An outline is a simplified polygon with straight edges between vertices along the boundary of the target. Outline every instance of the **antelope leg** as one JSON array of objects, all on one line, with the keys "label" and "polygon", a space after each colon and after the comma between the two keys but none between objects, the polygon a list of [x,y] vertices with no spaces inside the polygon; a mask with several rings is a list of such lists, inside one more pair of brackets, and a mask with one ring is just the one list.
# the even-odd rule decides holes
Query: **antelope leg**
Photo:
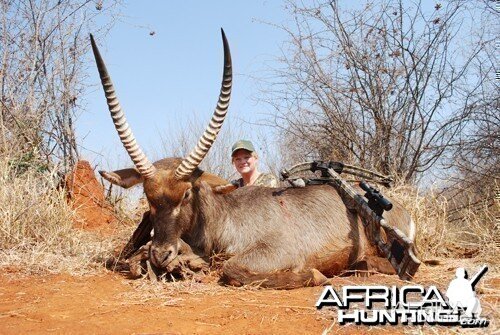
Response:
[{"label": "antelope leg", "polygon": [[123,259],[127,259],[133,255],[137,253],[140,248],[148,243],[151,239],[152,223],[150,219],[150,212],[148,211],[143,214],[143,218],[132,235],[128,242],[121,252],[121,256]]}]

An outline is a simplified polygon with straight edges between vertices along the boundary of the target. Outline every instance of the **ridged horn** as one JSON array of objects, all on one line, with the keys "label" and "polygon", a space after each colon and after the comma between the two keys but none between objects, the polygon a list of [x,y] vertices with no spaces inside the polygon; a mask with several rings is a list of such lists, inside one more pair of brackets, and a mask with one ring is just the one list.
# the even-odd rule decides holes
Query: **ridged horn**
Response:
[{"label": "ridged horn", "polygon": [[104,92],[112,119],[121,141],[130,157],[138,170],[144,178],[150,178],[155,174],[156,169],[147,158],[137,143],[120,105],[119,101],[116,95],[114,87],[103,60],[98,49],[92,34],[90,34],[92,48]]},{"label": "ridged horn", "polygon": [[202,161],[215,141],[226,116],[227,110],[229,105],[232,86],[232,64],[229,46],[223,29],[221,28],[222,37],[224,49],[224,63],[223,76],[219,98],[213,115],[205,131],[199,140],[196,146],[186,158],[181,163],[175,171],[175,177],[178,179],[189,177]]}]

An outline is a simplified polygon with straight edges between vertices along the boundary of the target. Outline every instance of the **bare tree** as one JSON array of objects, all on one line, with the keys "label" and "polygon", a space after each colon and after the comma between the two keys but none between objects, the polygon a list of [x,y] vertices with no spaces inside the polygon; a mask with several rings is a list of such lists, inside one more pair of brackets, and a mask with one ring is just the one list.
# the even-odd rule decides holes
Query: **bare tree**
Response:
[{"label": "bare tree", "polygon": [[[0,0],[0,9],[0,153],[14,154],[19,160],[19,164],[34,162],[42,166],[52,162],[60,162],[65,169],[71,167],[79,155],[75,135],[74,122],[85,86],[85,57],[88,50],[88,27],[93,25],[97,16],[112,12],[118,2],[110,1],[105,8],[101,1],[81,0],[76,1],[46,0],[20,0],[14,1]],[[104,26],[100,26],[98,33],[108,29],[111,19]],[[95,25],[92,30],[97,30]]]},{"label": "bare tree", "polygon": [[498,220],[500,185],[500,88],[497,81],[490,74],[491,79],[484,85],[483,94],[484,99],[475,105],[461,133],[448,161],[446,166],[450,171],[450,175],[448,185],[443,191],[451,204],[450,212],[454,219],[463,217],[463,209],[480,208],[497,213],[490,218],[493,223]]},{"label": "bare tree", "polygon": [[[412,2],[395,0],[391,1],[369,1],[361,8],[341,9],[338,1],[288,2],[287,7],[294,19],[293,25],[282,26],[289,36],[289,42],[284,46],[279,68],[273,71],[271,90],[266,92],[265,101],[274,106],[273,123],[282,130],[285,143],[294,143],[293,148],[299,148],[301,155],[346,161],[373,168],[407,182],[414,181],[418,174],[431,168],[456,141],[457,137],[479,100],[484,76],[478,76],[474,66],[486,47],[494,42],[489,33],[488,22],[471,22],[472,5],[461,1],[450,1],[427,8],[419,1]],[[493,64],[482,64],[491,68]]]}]

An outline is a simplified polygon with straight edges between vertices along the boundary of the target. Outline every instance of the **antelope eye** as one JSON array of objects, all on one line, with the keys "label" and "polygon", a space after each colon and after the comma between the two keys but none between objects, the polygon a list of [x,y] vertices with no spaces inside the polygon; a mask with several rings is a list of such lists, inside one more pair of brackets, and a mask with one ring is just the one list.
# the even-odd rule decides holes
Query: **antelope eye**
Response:
[{"label": "antelope eye", "polygon": [[191,188],[190,188],[186,190],[184,194],[183,200],[183,204],[185,204],[191,197],[192,193]]}]

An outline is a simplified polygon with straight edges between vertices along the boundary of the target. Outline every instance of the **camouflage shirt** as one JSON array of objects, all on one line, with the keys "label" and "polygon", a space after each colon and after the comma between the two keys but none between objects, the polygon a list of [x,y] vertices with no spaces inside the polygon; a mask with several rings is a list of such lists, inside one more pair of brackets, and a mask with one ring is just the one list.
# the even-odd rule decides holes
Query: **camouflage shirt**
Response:
[{"label": "camouflage shirt", "polygon": [[[278,180],[273,174],[269,173],[261,173],[254,183],[253,182],[252,186],[277,187],[279,186],[279,184]],[[243,180],[243,178],[238,178],[240,179],[233,180],[231,183],[239,187],[241,187],[245,186]]]}]

